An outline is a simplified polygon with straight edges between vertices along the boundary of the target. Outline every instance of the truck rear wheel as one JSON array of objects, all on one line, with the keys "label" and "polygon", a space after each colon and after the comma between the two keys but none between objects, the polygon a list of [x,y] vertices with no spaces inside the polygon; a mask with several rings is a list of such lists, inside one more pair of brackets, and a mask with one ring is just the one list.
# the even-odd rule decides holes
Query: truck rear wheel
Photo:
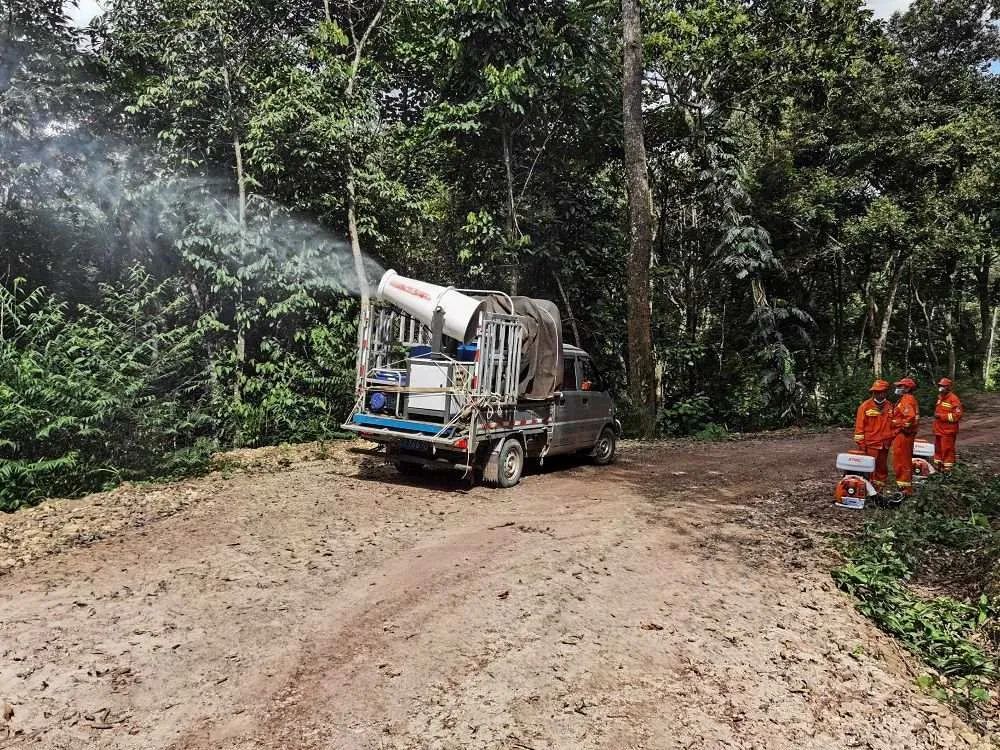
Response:
[{"label": "truck rear wheel", "polygon": [[483,472],[483,480],[486,485],[492,487],[509,488],[518,484],[522,475],[524,466],[524,450],[520,441],[513,437],[507,437],[500,445],[498,449],[490,453]]},{"label": "truck rear wheel", "polygon": [[400,460],[394,461],[394,466],[400,474],[407,476],[413,476],[421,474],[424,467],[420,464],[415,462]]}]

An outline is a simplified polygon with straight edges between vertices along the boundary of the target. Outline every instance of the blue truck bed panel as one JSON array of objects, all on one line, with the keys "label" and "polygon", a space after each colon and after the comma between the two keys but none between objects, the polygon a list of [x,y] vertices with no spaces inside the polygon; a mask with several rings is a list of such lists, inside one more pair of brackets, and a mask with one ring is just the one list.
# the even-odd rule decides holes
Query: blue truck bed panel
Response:
[{"label": "blue truck bed panel", "polygon": [[[365,414],[356,414],[353,420],[355,424],[377,428],[382,427],[397,430],[433,435],[441,433],[443,425]],[[453,428],[449,428],[442,433],[447,436],[453,432]]]}]

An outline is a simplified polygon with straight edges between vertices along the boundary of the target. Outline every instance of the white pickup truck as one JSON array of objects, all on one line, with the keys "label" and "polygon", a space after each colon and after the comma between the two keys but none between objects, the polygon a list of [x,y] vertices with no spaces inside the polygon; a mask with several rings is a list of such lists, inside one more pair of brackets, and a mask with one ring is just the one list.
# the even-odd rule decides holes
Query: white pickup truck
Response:
[{"label": "white pickup truck", "polygon": [[599,465],[613,462],[620,429],[613,402],[587,352],[562,343],[558,311],[552,303],[508,296],[499,292],[446,288],[406,278],[388,270],[379,286],[377,300],[360,320],[355,405],[343,428],[386,446],[387,457],[402,472],[411,473],[439,465],[474,474],[490,486],[512,487],[520,481],[526,457],[541,459],[557,454],[586,453]]}]

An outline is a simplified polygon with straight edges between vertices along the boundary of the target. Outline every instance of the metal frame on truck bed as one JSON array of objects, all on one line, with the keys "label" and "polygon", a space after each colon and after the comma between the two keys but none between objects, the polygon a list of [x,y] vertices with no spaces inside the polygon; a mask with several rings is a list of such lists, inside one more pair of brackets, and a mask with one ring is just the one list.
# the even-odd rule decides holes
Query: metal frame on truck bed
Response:
[{"label": "metal frame on truck bed", "polygon": [[[511,486],[519,481],[525,457],[545,458],[552,450],[558,404],[566,402],[562,392],[543,400],[527,400],[519,397],[525,328],[518,315],[484,311],[480,314],[473,345],[450,339],[442,344],[441,334],[409,313],[386,304],[373,303],[360,320],[355,404],[343,428],[386,446],[387,456],[400,470],[409,473],[427,466],[445,466],[481,475],[488,485]],[[510,302],[506,294],[476,290],[455,290],[466,294],[495,295]],[[604,456],[610,461],[614,453],[614,431]],[[608,406],[607,423],[615,428],[613,406]]]}]

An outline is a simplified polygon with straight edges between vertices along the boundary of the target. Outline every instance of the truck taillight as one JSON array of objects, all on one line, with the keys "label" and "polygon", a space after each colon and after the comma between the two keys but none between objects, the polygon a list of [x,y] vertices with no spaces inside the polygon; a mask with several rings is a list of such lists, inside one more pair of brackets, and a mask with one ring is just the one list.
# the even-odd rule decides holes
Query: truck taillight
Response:
[{"label": "truck taillight", "polygon": [[467,439],[463,437],[453,442],[454,447],[465,451],[468,447],[468,443]]}]

